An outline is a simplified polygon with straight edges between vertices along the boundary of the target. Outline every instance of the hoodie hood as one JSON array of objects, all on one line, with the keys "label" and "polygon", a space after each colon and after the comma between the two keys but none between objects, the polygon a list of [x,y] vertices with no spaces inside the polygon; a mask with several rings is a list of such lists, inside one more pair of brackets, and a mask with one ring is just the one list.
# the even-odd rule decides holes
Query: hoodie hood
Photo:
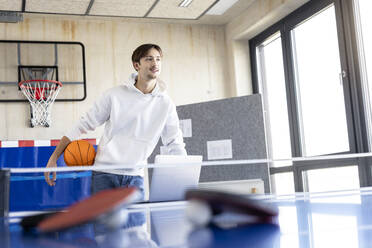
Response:
[{"label": "hoodie hood", "polygon": [[[153,90],[150,94],[155,96],[157,95],[161,95],[165,93],[166,87],[165,83],[160,79],[158,78],[156,82],[155,88]],[[138,75],[138,73],[132,73],[129,78],[124,84],[127,87],[134,90],[139,91],[134,85],[135,85],[136,79]]]}]

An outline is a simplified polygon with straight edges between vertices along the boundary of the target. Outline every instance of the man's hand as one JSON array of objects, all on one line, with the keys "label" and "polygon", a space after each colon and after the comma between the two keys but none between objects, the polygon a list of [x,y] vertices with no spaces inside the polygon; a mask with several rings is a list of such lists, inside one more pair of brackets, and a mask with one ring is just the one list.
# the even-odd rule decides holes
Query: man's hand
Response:
[{"label": "man's hand", "polygon": [[[56,172],[45,172],[44,174],[46,182],[47,182],[49,186],[55,186],[56,182]],[[47,165],[46,168],[50,168],[57,167],[56,161],[53,157],[52,155],[49,160]],[[54,174],[53,175],[52,178],[50,178],[50,173]]]},{"label": "man's hand", "polygon": [[[69,138],[65,136],[63,136],[60,141],[53,153],[50,157],[46,167],[48,168],[52,168],[57,167],[57,160],[64,151],[68,144],[71,142]],[[56,176],[56,172],[45,172],[44,175],[46,182],[51,186],[55,186]],[[52,180],[50,177],[50,173],[53,173]]]}]

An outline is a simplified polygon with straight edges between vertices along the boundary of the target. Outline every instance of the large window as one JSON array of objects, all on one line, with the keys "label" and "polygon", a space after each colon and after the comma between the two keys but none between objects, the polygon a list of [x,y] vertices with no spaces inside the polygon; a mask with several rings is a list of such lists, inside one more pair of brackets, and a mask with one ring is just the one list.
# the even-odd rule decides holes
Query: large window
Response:
[{"label": "large window", "polygon": [[[291,149],[289,127],[287,107],[286,96],[286,88],[284,75],[282,51],[280,32],[279,32],[270,37],[257,47],[257,52],[259,55],[257,62],[261,71],[260,84],[259,82],[260,92],[263,92],[266,133],[268,137],[268,153],[270,158],[278,160],[291,157]],[[274,167],[288,165],[288,163],[279,162],[275,162],[271,165]]]},{"label": "large window", "polygon": [[332,5],[322,10],[315,15],[296,26],[290,33],[291,37],[293,60],[295,79],[299,123],[302,154],[304,156],[309,156],[329,154],[349,151],[349,146],[343,89],[343,83],[342,70],[340,60],[336,21],[334,5]]},{"label": "large window", "polygon": [[309,193],[310,192],[335,191],[342,190],[356,189],[359,188],[359,181],[358,168],[355,166],[344,166],[346,167],[332,168],[327,168],[311,170],[306,171],[306,182]]},{"label": "large window", "polygon": [[[354,188],[360,185],[372,185],[369,160],[342,156],[346,154],[365,152],[367,142],[372,148],[372,81],[372,46],[365,44],[372,44],[372,14],[372,0],[312,0],[250,41],[253,79],[255,92],[263,95],[267,144],[270,158],[276,160],[294,157],[306,157],[306,161],[295,160],[291,162],[280,161],[272,163],[271,168],[273,191],[277,193],[291,193],[293,185],[296,191],[318,191]],[[320,160],[312,157],[326,156],[328,159]],[[339,156],[339,159],[328,158],[330,156]],[[293,184],[288,183],[293,178]]]},{"label": "large window", "polygon": [[372,17],[371,13],[372,9],[372,1],[368,0],[353,0],[353,6],[354,20],[356,28],[358,53],[359,55],[359,61],[361,80],[362,86],[364,90],[363,93],[364,103],[366,110],[366,120],[368,127],[367,131],[369,139],[368,141],[369,145],[369,149],[372,150],[372,116],[372,110],[371,106],[372,100],[372,46],[369,44],[372,44],[372,30],[371,25],[372,21]]}]

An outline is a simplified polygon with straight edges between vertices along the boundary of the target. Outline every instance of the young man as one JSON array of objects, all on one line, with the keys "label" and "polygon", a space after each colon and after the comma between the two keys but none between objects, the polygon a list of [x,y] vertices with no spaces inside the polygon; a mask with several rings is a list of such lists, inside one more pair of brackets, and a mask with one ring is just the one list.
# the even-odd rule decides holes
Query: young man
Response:
[{"label": "young man", "polygon": [[[93,106],[62,139],[49,159],[47,167],[56,167],[56,161],[71,141],[78,139],[80,135],[88,132],[105,123],[104,133],[99,143],[94,165],[107,165],[107,171],[93,171],[92,178],[92,193],[109,188],[132,186],[137,186],[143,192],[143,181],[144,169],[136,169],[110,170],[110,165],[134,165],[146,162],[156,145],[160,137],[169,154],[178,155],[186,155],[185,145],[179,126],[179,121],[175,105],[165,91],[164,83],[158,78],[161,71],[162,51],[158,45],[152,44],[145,44],[138,47],[132,54],[132,63],[137,73],[133,73],[125,84],[108,90],[97,100]],[[44,174],[46,182],[51,186],[55,186],[56,176],[55,171],[51,180],[49,172]]]}]

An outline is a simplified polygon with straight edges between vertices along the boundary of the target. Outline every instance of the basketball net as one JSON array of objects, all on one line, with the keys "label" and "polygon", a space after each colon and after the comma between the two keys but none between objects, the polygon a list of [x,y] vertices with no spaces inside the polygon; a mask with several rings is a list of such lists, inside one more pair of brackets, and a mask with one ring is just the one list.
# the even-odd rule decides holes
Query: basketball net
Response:
[{"label": "basketball net", "polygon": [[29,101],[31,106],[31,126],[42,126],[49,127],[51,124],[51,116],[52,106],[62,86],[61,82],[50,80],[27,80],[19,83],[20,88],[23,93]]}]

